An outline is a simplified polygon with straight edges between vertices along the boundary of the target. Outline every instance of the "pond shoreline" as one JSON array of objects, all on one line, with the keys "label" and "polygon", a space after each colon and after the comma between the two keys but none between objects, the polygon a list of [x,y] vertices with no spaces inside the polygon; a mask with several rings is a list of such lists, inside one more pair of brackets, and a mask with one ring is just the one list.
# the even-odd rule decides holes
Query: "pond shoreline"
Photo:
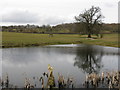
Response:
[{"label": "pond shoreline", "polygon": [[[0,48],[17,48],[30,47],[37,47],[41,46],[54,45],[59,45],[72,44],[70,43],[57,43],[53,44],[47,43],[49,44],[39,44],[41,45],[35,44],[28,44],[21,46],[18,45],[14,46],[0,46]],[[74,44],[81,44],[94,45],[102,46],[111,47],[120,48],[119,46],[105,45],[98,44],[84,43],[71,43]]]}]

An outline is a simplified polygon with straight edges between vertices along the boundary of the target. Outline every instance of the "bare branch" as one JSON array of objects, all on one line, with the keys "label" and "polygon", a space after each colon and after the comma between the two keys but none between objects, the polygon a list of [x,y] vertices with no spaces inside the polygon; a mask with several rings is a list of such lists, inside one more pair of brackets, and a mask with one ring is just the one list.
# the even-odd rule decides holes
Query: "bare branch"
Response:
[{"label": "bare branch", "polygon": [[87,30],[87,31],[90,35],[92,31],[95,30],[94,27],[99,24],[101,24],[102,20],[102,16],[103,17],[101,13],[101,9],[99,7],[95,7],[93,5],[90,9],[83,11],[85,12],[79,15],[80,16],[75,17],[76,21],[83,23],[83,21],[86,26]]}]

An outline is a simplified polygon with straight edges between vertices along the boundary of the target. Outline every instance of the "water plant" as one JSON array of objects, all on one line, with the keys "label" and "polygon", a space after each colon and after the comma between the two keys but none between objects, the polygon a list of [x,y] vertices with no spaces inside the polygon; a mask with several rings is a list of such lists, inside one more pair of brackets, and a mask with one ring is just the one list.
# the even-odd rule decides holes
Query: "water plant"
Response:
[{"label": "water plant", "polygon": [[[32,79],[27,77],[27,76],[25,77],[24,86],[20,88],[30,89],[33,88],[37,88],[36,85],[36,83],[32,84],[32,80],[36,81],[34,80],[36,80],[40,82],[39,87],[40,85],[42,89],[46,89],[47,87],[47,89],[58,88],[76,88],[75,85],[74,79],[73,77],[69,77],[65,78],[61,73],[58,73],[58,79],[56,79],[57,81],[57,83],[55,83],[55,78],[53,72],[54,69],[53,68],[49,63],[48,66],[48,72],[43,72],[43,73],[40,77],[40,78],[34,76],[33,78],[32,76]],[[120,88],[120,71],[112,71],[110,72],[104,72],[98,73],[100,74],[94,73],[86,74],[85,82],[83,82],[83,87],[81,88],[111,88],[109,89],[114,88]],[[10,83],[9,76],[7,73],[4,77],[3,79],[3,75],[0,79],[0,84],[1,88],[18,88],[18,86],[13,85]],[[46,77],[47,79],[47,83],[45,83],[46,78],[45,80]]]}]

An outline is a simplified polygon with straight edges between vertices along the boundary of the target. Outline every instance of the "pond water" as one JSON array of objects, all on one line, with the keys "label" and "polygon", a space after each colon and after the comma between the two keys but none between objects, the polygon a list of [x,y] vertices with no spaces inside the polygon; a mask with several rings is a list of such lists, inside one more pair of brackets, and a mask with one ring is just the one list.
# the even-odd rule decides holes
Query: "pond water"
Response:
[{"label": "pond water", "polygon": [[[41,77],[43,72],[48,72],[47,68],[49,63],[54,69],[54,71],[53,71],[55,78],[56,81],[58,77],[58,73],[62,74],[65,78],[72,77],[74,78],[75,87],[81,87],[81,85],[85,80],[85,76],[87,73],[91,73],[94,72],[99,73],[103,71],[105,72],[108,71],[113,71],[113,70],[117,71],[118,69],[118,59],[119,55],[118,52],[118,48],[110,47],[99,46],[93,45],[87,45],[73,44],[67,45],[54,45],[39,47],[34,47],[14,48],[6,48],[2,49],[2,75],[3,79],[5,78],[5,74],[7,73],[9,77],[10,81],[10,84],[16,85],[19,87],[23,87],[24,85],[25,78],[28,77],[30,78],[31,83],[36,84],[36,87],[41,87],[41,85],[37,78]],[[33,77],[35,77],[34,79],[33,81]]]}]

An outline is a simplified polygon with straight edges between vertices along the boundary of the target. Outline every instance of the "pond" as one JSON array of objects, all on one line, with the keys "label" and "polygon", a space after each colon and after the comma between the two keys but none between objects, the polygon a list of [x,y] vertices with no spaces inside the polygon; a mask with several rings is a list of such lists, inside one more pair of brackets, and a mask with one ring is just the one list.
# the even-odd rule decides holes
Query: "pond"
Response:
[{"label": "pond", "polygon": [[43,73],[44,72],[48,72],[48,70],[47,68],[49,63],[54,69],[53,71],[55,78],[56,81],[58,77],[58,73],[62,74],[65,78],[72,77],[74,78],[75,87],[82,87],[82,84],[85,80],[85,74],[94,72],[98,73],[110,71],[117,71],[118,69],[118,56],[119,58],[118,48],[110,47],[99,46],[93,45],[73,44],[69,44],[67,45],[53,45],[38,47],[34,47],[14,48],[6,48],[2,49],[2,76],[4,80],[6,73],[8,74],[10,82],[10,84],[17,85],[18,87],[22,87],[24,86],[24,82],[26,77],[30,78],[31,83],[36,84],[36,87],[41,87],[40,81],[36,79],[40,77],[41,77]]}]

